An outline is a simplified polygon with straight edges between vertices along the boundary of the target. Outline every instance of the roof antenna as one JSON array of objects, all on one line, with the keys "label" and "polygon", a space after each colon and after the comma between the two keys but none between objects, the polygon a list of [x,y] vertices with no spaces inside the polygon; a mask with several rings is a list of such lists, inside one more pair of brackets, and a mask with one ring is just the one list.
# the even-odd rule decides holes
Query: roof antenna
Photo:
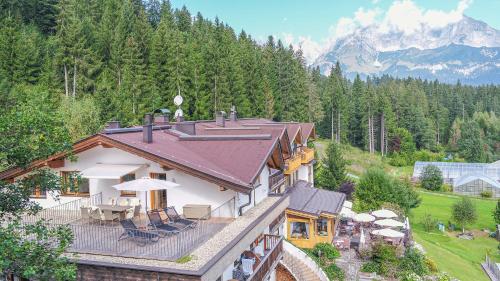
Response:
[{"label": "roof antenna", "polygon": [[180,88],[178,88],[178,94],[174,99],[174,104],[179,108],[175,111],[174,118],[175,118],[179,121],[183,121],[183,112],[181,108],[180,107],[183,102],[183,99],[181,95],[180,94]]}]

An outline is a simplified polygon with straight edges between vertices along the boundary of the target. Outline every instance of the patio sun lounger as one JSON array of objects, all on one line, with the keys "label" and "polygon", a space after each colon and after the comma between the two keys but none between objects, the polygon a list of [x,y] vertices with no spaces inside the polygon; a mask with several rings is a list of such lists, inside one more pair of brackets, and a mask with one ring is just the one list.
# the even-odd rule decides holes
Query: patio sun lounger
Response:
[{"label": "patio sun lounger", "polygon": [[124,229],[124,233],[119,237],[118,241],[125,239],[130,238],[136,242],[139,246],[144,246],[148,243],[153,242],[158,242],[160,235],[154,230],[146,230],[138,229],[136,225],[134,224],[132,220],[129,219],[125,220],[121,220],[120,223]]},{"label": "patio sun lounger", "polygon": [[164,211],[167,215],[170,221],[178,225],[182,225],[185,227],[195,227],[196,225],[196,221],[183,218],[178,214],[175,208],[174,206],[165,208],[164,207]]},{"label": "patio sun lounger", "polygon": [[158,212],[147,212],[150,222],[150,224],[157,228],[161,232],[159,233],[168,234],[173,234],[178,233],[181,229],[171,224],[165,223],[162,220]]}]

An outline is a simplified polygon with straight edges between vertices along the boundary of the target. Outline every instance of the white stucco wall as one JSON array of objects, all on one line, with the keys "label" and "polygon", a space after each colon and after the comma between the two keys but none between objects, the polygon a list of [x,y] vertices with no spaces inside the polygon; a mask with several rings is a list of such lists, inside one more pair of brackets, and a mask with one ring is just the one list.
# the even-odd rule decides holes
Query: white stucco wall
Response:
[{"label": "white stucco wall", "polygon": [[[266,165],[262,170],[259,176],[259,180],[260,184],[255,187],[251,194],[252,200],[251,204],[248,206],[243,208],[243,214],[254,206],[258,204],[263,200],[268,197],[269,189],[269,177],[270,171],[268,166]],[[243,193],[238,193],[237,196],[238,207],[247,204],[249,199],[247,194]]]},{"label": "white stucco wall", "polygon": [[[175,206],[178,212],[182,213],[184,204],[210,204],[213,210],[236,196],[236,192],[231,190],[220,191],[219,186],[196,177],[174,170],[166,171],[156,163],[124,151],[114,148],[104,148],[99,146],[94,148],[84,151],[76,155],[77,160],[73,162],[66,158],[64,167],[51,170],[56,172],[67,171],[82,171],[98,164],[136,164],[145,166],[135,172],[136,178],[147,177],[151,173],[165,173],[168,180],[174,181],[181,185],[178,188],[167,191],[167,204]],[[120,198],[120,192],[114,189],[112,186],[119,183],[119,179],[89,179],[89,190],[91,195],[102,192],[102,197],[103,203],[107,203],[110,198]],[[46,199],[32,199],[38,202],[45,208],[74,200],[81,197],[67,196],[60,196],[60,201],[55,201],[49,194]],[[237,214],[237,204],[227,205],[226,210],[221,212],[221,215],[226,216],[233,214]],[[149,206],[150,200],[149,192],[146,197],[144,192],[138,192],[137,196],[140,200],[144,210],[146,200]]]}]

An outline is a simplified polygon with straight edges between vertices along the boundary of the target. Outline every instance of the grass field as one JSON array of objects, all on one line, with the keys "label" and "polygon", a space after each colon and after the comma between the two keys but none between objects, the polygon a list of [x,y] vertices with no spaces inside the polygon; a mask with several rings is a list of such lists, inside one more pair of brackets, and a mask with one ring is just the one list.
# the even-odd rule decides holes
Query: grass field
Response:
[{"label": "grass field", "polygon": [[426,213],[431,214],[433,217],[446,224],[450,218],[452,205],[457,201],[460,200],[460,196],[426,192],[420,192],[422,202],[420,206],[413,211],[410,218],[413,229],[414,239],[423,246],[426,251],[428,256],[436,262],[440,270],[447,272],[451,275],[463,281],[470,280],[486,281],[489,280],[482,270],[480,263],[484,260],[484,256],[489,250],[494,259],[500,260],[497,249],[498,242],[494,239],[488,237],[487,234],[479,230],[486,228],[493,230],[495,226],[493,218],[491,214],[496,204],[496,200],[473,199],[477,209],[478,214],[478,218],[477,222],[468,228],[475,233],[476,238],[470,241],[456,238],[456,232],[452,233],[448,232],[444,233],[437,231],[430,233],[425,232],[420,222]]},{"label": "grass field", "polygon": [[[349,162],[349,166],[347,168],[347,172],[358,177],[362,175],[368,168],[373,167],[378,167],[384,169],[384,171],[391,175],[399,177],[411,177],[413,170],[413,166],[401,167],[395,167],[388,164],[387,160],[382,157],[379,153],[371,154],[358,148],[350,146],[344,145],[342,146],[343,152],[343,157]],[[316,148],[319,154],[320,159],[324,156],[326,147],[327,147],[329,140],[322,139],[315,141]]]}]

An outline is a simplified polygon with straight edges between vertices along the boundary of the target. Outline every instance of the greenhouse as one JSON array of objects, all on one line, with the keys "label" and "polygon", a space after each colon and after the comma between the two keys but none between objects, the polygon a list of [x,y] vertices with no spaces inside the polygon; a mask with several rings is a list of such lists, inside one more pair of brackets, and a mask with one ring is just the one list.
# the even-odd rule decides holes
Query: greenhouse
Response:
[{"label": "greenhouse", "polygon": [[494,197],[500,197],[500,161],[492,163],[470,163],[448,162],[425,162],[417,161],[414,166],[413,179],[418,181],[425,167],[431,165],[435,166],[441,170],[443,176],[444,182],[453,186],[453,191],[457,193],[469,195],[479,195],[484,191],[491,191]]},{"label": "greenhouse", "polygon": [[494,180],[486,176],[482,175],[468,175],[461,177],[456,180],[453,185],[453,192],[465,195],[479,196],[483,192],[487,191],[491,193],[493,197],[500,197],[500,182]]}]

